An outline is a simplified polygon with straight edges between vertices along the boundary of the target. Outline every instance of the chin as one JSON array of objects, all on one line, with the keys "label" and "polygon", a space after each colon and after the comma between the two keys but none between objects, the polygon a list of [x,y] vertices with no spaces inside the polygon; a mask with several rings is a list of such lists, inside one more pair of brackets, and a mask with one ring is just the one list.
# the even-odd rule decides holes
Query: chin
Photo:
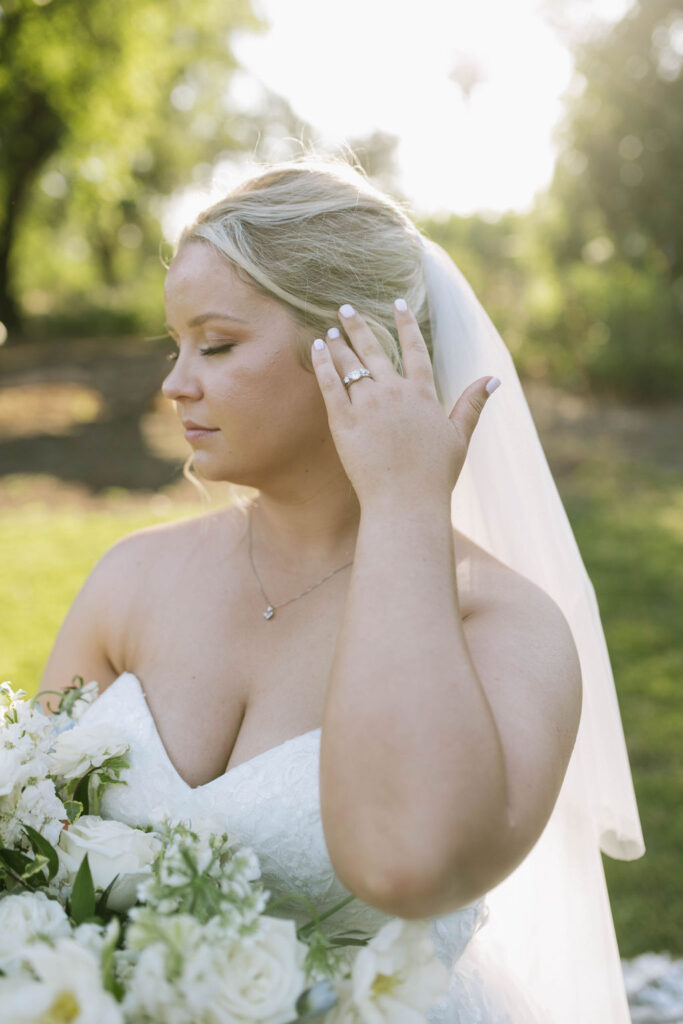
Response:
[{"label": "chin", "polygon": [[239,469],[233,465],[222,464],[215,459],[201,457],[202,453],[196,452],[193,461],[193,467],[198,476],[205,481],[221,483],[225,482],[238,485],[255,486],[250,482],[244,479]]}]

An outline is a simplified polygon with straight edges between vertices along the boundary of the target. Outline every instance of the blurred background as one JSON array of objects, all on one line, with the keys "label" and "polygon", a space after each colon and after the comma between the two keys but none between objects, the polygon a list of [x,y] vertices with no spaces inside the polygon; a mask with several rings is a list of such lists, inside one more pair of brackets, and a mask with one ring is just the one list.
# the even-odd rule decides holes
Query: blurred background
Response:
[{"label": "blurred background", "polygon": [[[631,864],[603,857],[623,959],[647,952],[683,957],[683,707],[679,695],[683,664],[683,338],[683,6],[671,0],[478,0],[477,5],[429,0],[402,8],[381,0],[116,0],[0,0],[0,677],[34,693],[58,628],[74,596],[99,557],[119,536],[153,522],[200,514],[208,507],[181,474],[189,450],[172,407],[158,392],[172,345],[163,333],[163,263],[185,221],[265,160],[286,159],[309,147],[359,161],[374,181],[400,199],[430,236],[450,250],[513,353],[544,447],[598,597],[615,677],[648,854]],[[636,1008],[649,969],[653,992],[661,959],[641,962],[640,994],[632,994],[634,1020],[683,1020],[683,974],[679,975],[680,1017]],[[229,490],[210,484],[212,504],[229,500]]]}]

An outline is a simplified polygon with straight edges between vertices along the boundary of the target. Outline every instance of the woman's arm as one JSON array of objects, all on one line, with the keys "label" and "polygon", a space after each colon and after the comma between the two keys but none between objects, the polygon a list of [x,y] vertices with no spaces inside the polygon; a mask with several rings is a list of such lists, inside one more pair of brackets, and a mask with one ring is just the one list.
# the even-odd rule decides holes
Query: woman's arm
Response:
[{"label": "woman's arm", "polygon": [[[332,863],[346,887],[379,908],[402,917],[431,916],[459,908],[490,889],[510,873],[537,839],[557,797],[578,728],[581,702],[580,665],[569,627],[556,604],[535,585],[511,571],[501,576],[504,594],[489,590],[484,607],[461,622],[449,501],[464,464],[470,440],[489,395],[490,378],[482,377],[468,385],[447,417],[438,400],[429,353],[413,313],[400,301],[394,308],[405,373],[399,375],[364,318],[345,305],[338,313],[352,346],[339,337],[312,346],[312,359],[338,454],[360,501],[361,515],[354,565],[326,695],[321,746],[321,802],[323,826]],[[372,380],[346,391],[341,377],[359,361],[370,371]]]},{"label": "woman's arm", "polygon": [[553,808],[578,730],[581,702],[580,668],[570,631],[556,604],[537,586],[504,566],[503,586],[490,603],[461,623],[449,500],[392,495],[363,507],[348,595],[327,690],[321,749],[321,806],[326,842],[335,869],[349,889],[379,908],[402,917],[425,917],[447,912],[473,901],[508,875],[533,846]]},{"label": "woman's arm", "polygon": [[399,888],[407,894],[441,871],[443,857],[457,864],[465,845],[499,841],[508,826],[505,765],[496,722],[466,645],[460,619],[449,503],[407,498],[402,502],[377,503],[362,509],[353,568],[326,695],[321,752],[321,801],[326,840],[335,870],[351,890],[390,902]]}]

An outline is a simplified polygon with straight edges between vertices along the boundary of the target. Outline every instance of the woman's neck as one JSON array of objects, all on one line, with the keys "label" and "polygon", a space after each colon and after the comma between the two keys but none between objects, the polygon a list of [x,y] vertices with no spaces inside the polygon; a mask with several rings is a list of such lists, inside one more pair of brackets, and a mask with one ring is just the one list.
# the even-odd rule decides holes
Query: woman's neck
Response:
[{"label": "woman's neck", "polygon": [[360,504],[347,478],[339,487],[323,489],[314,494],[284,500],[262,491],[250,503],[247,514],[251,519],[253,554],[262,562],[284,570],[295,568],[305,574],[308,570],[321,572],[353,559],[360,518]]}]

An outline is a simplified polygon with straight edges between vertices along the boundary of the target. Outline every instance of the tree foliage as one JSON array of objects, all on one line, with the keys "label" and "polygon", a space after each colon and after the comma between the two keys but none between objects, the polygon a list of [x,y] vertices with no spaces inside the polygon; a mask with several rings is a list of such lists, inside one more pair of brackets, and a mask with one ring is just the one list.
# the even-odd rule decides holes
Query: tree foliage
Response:
[{"label": "tree foliage", "polygon": [[562,211],[561,231],[557,232],[559,259],[580,258],[591,239],[603,232],[612,243],[616,257],[675,282],[683,272],[683,9],[677,0],[650,0],[633,6],[624,18],[610,30],[581,44],[576,55],[576,73],[567,105],[567,116],[556,133],[561,152],[550,193]]},{"label": "tree foliage", "polygon": [[170,190],[197,164],[222,151],[245,146],[244,131],[224,99],[236,64],[229,45],[234,31],[261,29],[248,0],[118,0],[114,6],[106,0],[2,0],[0,28],[0,319],[14,325],[20,314],[13,278],[17,272],[16,242],[28,222],[52,229],[70,222],[79,224],[81,247],[98,263],[98,274],[111,283],[117,277],[114,256],[117,240],[134,249],[145,233],[150,192]]},{"label": "tree foliage", "polygon": [[575,43],[575,76],[567,101],[566,116],[556,132],[560,151],[552,184],[535,211],[539,246],[558,301],[531,333],[530,344],[540,354],[549,330],[552,343],[546,348],[551,371],[563,362],[572,367],[569,377],[595,389],[615,392],[639,400],[675,396],[683,385],[683,350],[680,333],[680,317],[683,301],[683,10],[677,0],[649,0],[633,4],[619,23]]}]

